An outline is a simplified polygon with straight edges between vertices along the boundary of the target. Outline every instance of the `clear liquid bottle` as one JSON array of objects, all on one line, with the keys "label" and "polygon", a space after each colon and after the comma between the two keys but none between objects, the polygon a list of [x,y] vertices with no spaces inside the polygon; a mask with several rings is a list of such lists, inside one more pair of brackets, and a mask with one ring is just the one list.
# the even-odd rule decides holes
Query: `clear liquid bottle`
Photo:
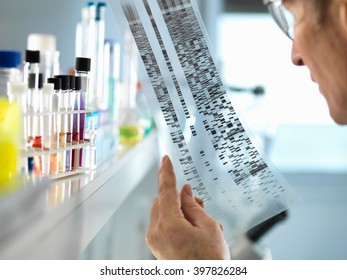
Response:
[{"label": "clear liquid bottle", "polygon": [[139,112],[136,101],[137,89],[138,81],[136,71],[137,73],[137,56],[134,50],[135,46],[130,46],[129,52],[123,52],[122,79],[121,88],[117,95],[119,103],[118,119],[119,131],[119,147],[121,150],[125,147],[125,151],[129,146],[132,146],[138,143],[143,139],[144,135],[144,131],[143,127],[140,123]]},{"label": "clear liquid bottle", "polygon": [[6,96],[7,90],[7,82],[13,82],[17,81],[18,82],[22,80],[21,61],[21,53],[17,51],[0,51],[0,97],[8,97]]},{"label": "clear liquid bottle", "polygon": [[146,99],[145,94],[143,91],[143,87],[140,81],[137,84],[137,88],[136,101],[139,117],[139,122],[142,127],[143,127],[144,131],[144,136],[145,136],[149,135],[152,130],[154,126],[154,122]]},{"label": "clear liquid bottle", "polygon": [[104,94],[103,98],[105,103],[107,103],[108,119],[107,121],[117,127],[117,89],[120,76],[120,45],[118,42],[108,39],[104,43]]},{"label": "clear liquid bottle", "polygon": [[84,57],[88,56],[88,33],[89,15],[89,11],[88,7],[83,7],[81,11],[81,21],[77,23],[76,27],[75,48],[75,56],[78,57]]}]

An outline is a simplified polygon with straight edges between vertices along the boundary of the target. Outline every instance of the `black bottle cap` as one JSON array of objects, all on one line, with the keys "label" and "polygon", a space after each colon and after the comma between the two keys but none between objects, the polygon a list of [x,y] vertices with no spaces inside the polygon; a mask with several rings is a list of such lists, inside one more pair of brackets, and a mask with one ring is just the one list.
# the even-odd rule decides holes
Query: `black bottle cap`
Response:
[{"label": "black bottle cap", "polygon": [[49,78],[48,77],[47,82],[50,83],[54,84],[54,90],[59,90],[61,89],[61,85],[62,83],[60,78]]},{"label": "black bottle cap", "polygon": [[75,76],[71,76],[73,75],[69,76],[70,78],[70,89],[73,90],[75,89]]},{"label": "black bottle cap", "polygon": [[91,63],[91,59],[90,58],[82,57],[76,57],[75,64],[75,70],[80,71],[89,72],[90,70]]},{"label": "black bottle cap", "polygon": [[82,82],[82,78],[79,76],[75,76],[75,90],[79,91],[80,89],[81,91]]},{"label": "black bottle cap", "polygon": [[25,61],[31,63],[40,63],[40,51],[30,50],[26,50],[25,53]]},{"label": "black bottle cap", "polygon": [[[28,88],[33,89],[35,88],[35,80],[36,74],[34,73],[29,73],[28,80]],[[43,86],[43,74],[41,73],[39,73],[38,82],[38,88],[42,88]]]},{"label": "black bottle cap", "polygon": [[70,88],[70,76],[68,75],[58,75],[54,77],[59,78],[61,79],[61,90],[69,90]]}]

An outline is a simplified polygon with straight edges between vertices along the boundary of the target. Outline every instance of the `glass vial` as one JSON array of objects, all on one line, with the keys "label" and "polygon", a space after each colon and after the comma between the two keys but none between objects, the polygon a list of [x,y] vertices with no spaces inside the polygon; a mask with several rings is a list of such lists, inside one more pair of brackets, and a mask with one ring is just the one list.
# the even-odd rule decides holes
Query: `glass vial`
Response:
[{"label": "glass vial", "polygon": [[21,53],[16,51],[0,51],[0,97],[6,97],[7,89],[7,82],[18,82],[22,80],[21,61]]}]

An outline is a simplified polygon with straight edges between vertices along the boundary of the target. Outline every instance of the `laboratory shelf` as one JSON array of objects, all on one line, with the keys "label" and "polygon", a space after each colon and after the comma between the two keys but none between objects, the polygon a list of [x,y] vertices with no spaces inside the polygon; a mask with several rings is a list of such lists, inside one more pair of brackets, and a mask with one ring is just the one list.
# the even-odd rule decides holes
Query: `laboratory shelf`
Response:
[{"label": "laboratory shelf", "polygon": [[0,201],[0,221],[2,225],[9,225],[8,231],[0,232],[0,259],[78,259],[83,251],[122,204],[127,197],[139,184],[147,174],[157,164],[158,146],[157,135],[154,131],[140,143],[121,155],[115,153],[97,169],[86,174],[80,174],[48,182],[44,180],[33,187],[28,187]]}]

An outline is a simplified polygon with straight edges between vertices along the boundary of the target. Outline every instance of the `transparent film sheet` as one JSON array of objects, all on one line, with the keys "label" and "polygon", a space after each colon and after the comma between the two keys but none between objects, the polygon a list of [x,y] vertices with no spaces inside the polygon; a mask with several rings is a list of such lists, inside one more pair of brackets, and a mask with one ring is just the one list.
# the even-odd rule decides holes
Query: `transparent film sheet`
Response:
[{"label": "transparent film sheet", "polygon": [[140,56],[138,70],[139,79],[145,84],[145,93],[162,141],[165,151],[172,159],[179,187],[186,183],[191,184],[195,195],[204,200],[206,211],[223,224],[225,237],[229,242],[235,234],[241,233],[283,211],[300,199],[273,166],[254,146],[248,136],[227,95],[201,19],[195,2],[188,0],[110,0],[114,15],[123,33],[125,43],[129,52],[137,51]]}]

